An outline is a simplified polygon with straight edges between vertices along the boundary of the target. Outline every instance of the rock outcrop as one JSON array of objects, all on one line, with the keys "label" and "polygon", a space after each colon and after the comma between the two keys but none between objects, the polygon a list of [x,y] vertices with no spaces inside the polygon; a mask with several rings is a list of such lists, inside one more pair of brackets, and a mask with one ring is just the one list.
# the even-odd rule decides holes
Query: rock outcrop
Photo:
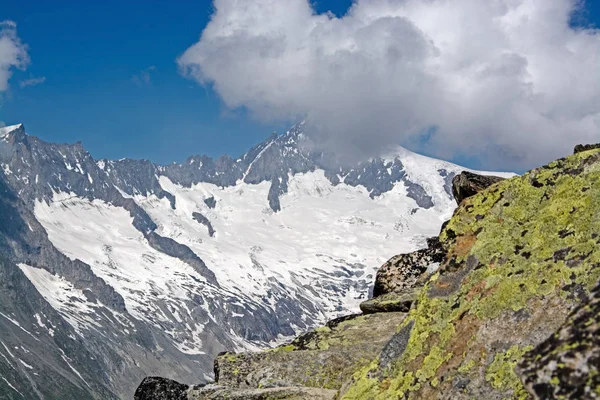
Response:
[{"label": "rock outcrop", "polygon": [[350,379],[354,371],[367,365],[371,359],[377,356],[395,333],[395,327],[406,317],[405,313],[380,313],[369,315],[347,317],[329,322],[326,326],[300,336],[288,345],[282,346],[269,351],[258,353],[224,354],[215,359],[215,378],[218,385],[236,388],[260,388],[304,386],[338,390]]},{"label": "rock outcrop", "polygon": [[134,395],[134,400],[187,400],[187,393],[189,386],[169,379],[157,377],[146,377],[137,389]]},{"label": "rock outcrop", "polygon": [[397,329],[407,337],[405,346],[396,352],[396,357],[381,368],[381,356],[355,375],[353,384],[343,396],[348,399],[399,398],[438,399],[503,398],[524,399],[530,396],[515,371],[515,367],[525,354],[546,340],[565,322],[570,311],[581,302],[600,278],[600,251],[598,236],[600,229],[600,150],[579,153],[492,186],[461,202],[453,217],[440,233],[440,241],[447,253],[438,273],[431,277],[418,297],[416,305]]},{"label": "rock outcrop", "polygon": [[452,181],[452,189],[453,195],[459,205],[464,199],[465,199],[478,193],[488,187],[505,179],[504,178],[493,176],[480,175],[466,171],[463,171],[462,173],[454,177]]},{"label": "rock outcrop", "polygon": [[[484,188],[476,184],[472,186],[477,193],[462,198],[454,216],[444,226],[437,240],[430,240],[428,249],[393,258],[378,273],[376,297],[360,306],[367,315],[348,317],[299,337],[289,345],[261,353],[223,354],[216,360],[217,385],[189,390],[188,399],[237,398],[246,390],[269,399],[266,389],[282,394],[286,390],[297,390],[292,398],[379,399],[587,399],[600,398],[599,366],[600,362],[600,289],[597,284],[600,276],[600,149],[591,149],[551,163],[520,176]],[[312,394],[309,388],[330,391]],[[220,390],[223,397],[208,397]],[[436,272],[429,266],[440,262]]]},{"label": "rock outcrop", "polygon": [[425,283],[423,276],[428,271],[433,272],[437,269],[444,258],[445,252],[437,238],[429,238],[427,241],[427,248],[406,254],[401,254],[393,257],[380,268],[377,273],[372,296],[377,297],[389,293],[399,293],[411,289],[416,285],[421,286]]},{"label": "rock outcrop", "polygon": [[518,373],[529,392],[533,394],[536,400],[549,399],[585,399],[600,398],[597,392],[600,385],[600,284],[593,291],[589,299],[575,309],[558,331],[540,345],[526,354],[516,367]]},{"label": "rock outcrop", "polygon": [[598,144],[589,144],[585,145],[581,144],[576,145],[574,149],[574,154],[595,149],[599,149],[600,147],[600,143],[596,143]]}]

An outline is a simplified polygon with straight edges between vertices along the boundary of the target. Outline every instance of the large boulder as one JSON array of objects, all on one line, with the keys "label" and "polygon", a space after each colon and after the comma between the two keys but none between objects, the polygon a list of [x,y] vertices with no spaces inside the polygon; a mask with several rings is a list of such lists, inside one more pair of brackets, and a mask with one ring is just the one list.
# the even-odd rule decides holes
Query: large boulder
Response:
[{"label": "large boulder", "polygon": [[147,377],[141,382],[134,395],[134,400],[187,400],[188,398],[187,393],[189,386],[169,379],[157,377]]},{"label": "large boulder", "polygon": [[517,366],[517,371],[527,389],[537,400],[548,399],[567,399],[571,400],[600,398],[600,284],[593,291],[589,299],[575,309],[558,331],[530,352],[526,353]]},{"label": "large boulder", "polygon": [[393,257],[382,266],[377,272],[372,296],[377,297],[389,293],[397,293],[409,290],[417,286],[421,286],[425,283],[425,279],[431,272],[435,272],[444,258],[445,252],[438,239],[439,238],[429,238],[427,241],[428,248],[405,254],[401,254]]},{"label": "large boulder", "polygon": [[500,177],[495,176],[481,175],[473,173],[464,170],[462,173],[454,177],[452,181],[452,189],[453,195],[457,203],[460,204],[463,200],[476,194],[490,186],[505,179]]},{"label": "large boulder", "polygon": [[[394,346],[354,375],[353,383],[344,395],[345,399],[377,399],[398,398],[421,399],[526,399],[530,396],[514,369],[524,355],[544,342],[562,326],[570,313],[590,293],[600,276],[600,150],[590,150],[559,160],[518,177],[499,182],[462,201],[450,221],[441,232],[440,241],[447,254],[438,272],[431,277],[421,292],[415,306],[397,328],[398,336]],[[594,359],[577,359],[583,369],[594,371]],[[581,349],[562,350],[593,355],[584,344]],[[555,378],[550,383],[558,386],[570,377]]]}]

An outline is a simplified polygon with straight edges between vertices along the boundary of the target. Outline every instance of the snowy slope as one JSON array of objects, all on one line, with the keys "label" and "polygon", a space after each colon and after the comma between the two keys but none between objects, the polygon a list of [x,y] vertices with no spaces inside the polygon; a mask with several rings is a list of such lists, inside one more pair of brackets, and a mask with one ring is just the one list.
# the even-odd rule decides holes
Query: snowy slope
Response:
[{"label": "snowy slope", "polygon": [[[421,210],[413,199],[408,198],[405,186],[401,181],[390,191],[372,200],[364,187],[330,183],[322,170],[290,175],[287,193],[281,197],[281,211],[274,213],[265,201],[268,195],[270,183],[247,184],[240,180],[235,186],[221,187],[208,183],[199,183],[188,188],[175,184],[166,176],[159,177],[161,188],[175,197],[176,209],[172,208],[169,199],[141,195],[131,196],[150,216],[157,225],[156,232],[186,245],[206,263],[218,280],[220,288],[209,287],[205,279],[186,263],[151,248],[142,234],[133,227],[132,218],[127,211],[98,200],[90,201],[71,194],[57,193],[50,202],[37,201],[34,214],[46,230],[52,243],[67,256],[89,264],[94,272],[122,295],[129,313],[139,319],[147,319],[169,333],[183,353],[202,354],[202,323],[194,319],[196,305],[186,302],[196,297],[231,297],[233,308],[222,310],[230,318],[248,318],[254,302],[276,314],[280,301],[309,302],[316,313],[304,308],[306,325],[294,327],[300,330],[340,315],[358,311],[358,304],[365,299],[378,267],[395,254],[412,251],[424,245],[426,238],[437,234],[441,225],[451,214],[455,203],[443,189],[444,179],[436,172],[441,168],[457,173],[461,168],[448,163],[416,155],[401,149],[401,160],[410,176],[434,198],[435,207]],[[211,237],[206,226],[194,219],[194,213],[200,213],[209,220],[216,233]],[[253,345],[235,334],[234,341],[245,347]],[[216,208],[210,208],[204,200],[211,197],[216,200]],[[217,321],[205,302],[206,317]]]}]

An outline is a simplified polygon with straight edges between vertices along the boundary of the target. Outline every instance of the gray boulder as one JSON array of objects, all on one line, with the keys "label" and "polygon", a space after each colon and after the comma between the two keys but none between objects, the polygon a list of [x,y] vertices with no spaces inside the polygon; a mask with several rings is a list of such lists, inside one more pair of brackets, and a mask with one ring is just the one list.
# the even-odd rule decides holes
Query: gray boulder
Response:
[{"label": "gray boulder", "polygon": [[134,396],[134,400],[188,400],[187,391],[189,386],[169,379],[157,377],[146,377],[137,389]]},{"label": "gray boulder", "polygon": [[438,239],[434,237],[427,240],[428,248],[410,253],[406,254],[401,254],[393,257],[380,268],[377,273],[374,287],[373,296],[377,297],[388,293],[401,292],[414,287],[423,285],[428,270],[433,271],[444,260],[445,252]]},{"label": "gray boulder", "polygon": [[452,181],[452,188],[453,196],[459,205],[464,199],[472,196],[492,185],[505,179],[500,177],[494,176],[480,175],[466,171],[463,171],[462,173],[454,177]]}]

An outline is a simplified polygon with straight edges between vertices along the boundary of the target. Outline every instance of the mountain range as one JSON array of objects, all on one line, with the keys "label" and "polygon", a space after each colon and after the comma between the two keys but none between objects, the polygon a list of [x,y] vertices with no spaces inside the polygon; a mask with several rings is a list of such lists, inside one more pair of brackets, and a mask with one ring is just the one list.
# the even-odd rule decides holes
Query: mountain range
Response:
[{"label": "mountain range", "polygon": [[398,146],[386,155],[343,166],[335,154],[315,151],[301,123],[281,135],[273,135],[238,158],[191,156],[185,162],[159,166],[147,160],[96,160],[78,143],[71,145],[49,143],[27,134],[22,124],[0,129],[0,399],[40,398],[44,399],[131,398],[139,382],[147,375],[158,375],[190,383],[212,380],[213,358],[221,351],[248,351],[273,346],[336,317],[358,311],[358,305],[370,294],[376,269],[393,255],[426,247],[426,238],[437,235],[456,207],[450,182],[464,167],[418,155]]}]

